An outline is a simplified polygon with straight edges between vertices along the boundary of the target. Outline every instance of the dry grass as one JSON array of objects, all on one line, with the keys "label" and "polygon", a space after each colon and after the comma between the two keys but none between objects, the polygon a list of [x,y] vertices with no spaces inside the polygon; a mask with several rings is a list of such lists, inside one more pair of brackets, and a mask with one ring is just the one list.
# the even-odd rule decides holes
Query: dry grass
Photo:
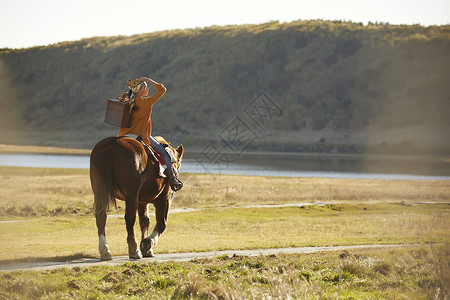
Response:
[{"label": "dry grass", "polygon": [[[264,204],[278,204],[323,201],[330,202],[335,201],[368,202],[401,202],[405,203],[416,202],[450,202],[450,181],[407,181],[347,179],[306,178],[257,177],[251,176],[191,174],[182,174],[181,178],[186,185],[176,196],[172,204],[173,208],[187,207],[196,208],[207,208]],[[88,170],[5,167],[0,167],[0,218],[63,214],[70,214],[74,211],[84,214],[91,212],[93,200]],[[119,202],[120,209],[119,213],[123,212],[123,202]]]},{"label": "dry grass", "polygon": [[211,207],[235,205],[240,206],[258,204],[272,204],[326,201],[357,201],[366,202],[370,201],[383,202],[396,202],[437,201],[450,202],[450,181],[426,181],[386,180],[308,178],[257,177],[251,176],[194,174],[184,174],[182,179],[186,182],[184,189],[176,197],[174,204],[179,207]]},{"label": "dry grass", "polygon": [[7,218],[22,216],[26,217],[30,216],[51,215],[67,213],[71,214],[75,212],[86,213],[90,213],[92,208],[93,198],[89,180],[89,170],[46,169],[44,168],[28,168],[0,167],[0,216]]}]

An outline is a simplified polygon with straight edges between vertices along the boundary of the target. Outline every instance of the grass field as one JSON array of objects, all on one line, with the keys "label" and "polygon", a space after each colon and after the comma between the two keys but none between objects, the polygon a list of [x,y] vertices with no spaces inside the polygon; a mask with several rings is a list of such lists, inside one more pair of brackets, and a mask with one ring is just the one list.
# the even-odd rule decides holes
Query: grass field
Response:
[{"label": "grass field", "polygon": [[[307,206],[303,208],[253,208],[213,209],[170,215],[167,229],[160,239],[156,252],[180,252],[237,249],[249,249],[312,246],[353,245],[362,244],[391,244],[441,242],[448,241],[450,224],[450,211],[447,205],[437,204],[429,206],[407,206],[396,204],[340,204],[321,207],[317,206]],[[97,256],[97,237],[94,216],[50,216],[31,218],[22,222],[0,224],[0,232],[2,260],[37,260],[53,258],[56,256],[69,257],[74,255]],[[127,255],[126,233],[123,218],[110,218],[107,223],[107,238],[113,255]]]},{"label": "grass field", "polygon": [[138,264],[128,263],[113,267],[102,266],[65,268],[46,271],[17,271],[0,273],[0,298],[5,299],[35,299],[39,298],[52,299],[138,299],[448,299],[450,283],[448,272],[450,250],[449,246],[422,246],[397,249],[378,249],[306,254],[277,255],[254,257],[238,256],[196,260],[189,262],[174,262]]},{"label": "grass field", "polygon": [[[183,263],[172,263],[83,268],[35,272],[31,271],[0,273],[0,297],[7,298],[65,298],[179,298],[232,299],[247,298],[286,299],[285,294],[295,298],[341,298],[346,299],[401,298],[429,298],[448,294],[442,284],[448,288],[448,244],[450,235],[450,181],[405,181],[259,177],[224,175],[183,174],[184,187],[174,199],[172,208],[193,207],[201,210],[169,215],[168,228],[161,237],[155,253],[236,249],[254,249],[279,247],[417,243],[423,245],[404,250],[357,250],[349,252],[250,258],[245,257],[221,258]],[[97,257],[97,238],[88,170],[0,167],[0,260],[4,263],[21,261],[64,260],[80,256]],[[124,219],[111,216],[107,222],[107,237],[113,255],[126,255],[127,249]],[[300,207],[243,207],[253,205],[326,202],[326,205],[304,205]],[[119,203],[119,208],[109,213],[113,215],[123,215],[123,203]],[[429,242],[444,246],[429,247]]]},{"label": "grass field", "polygon": [[[298,203],[319,201],[362,202],[366,203],[373,202],[391,202],[407,204],[413,202],[450,202],[450,181],[417,181],[395,180],[368,180],[313,178],[294,178],[196,174],[182,174],[181,177],[185,185],[182,191],[178,192],[172,204],[173,208],[189,207],[194,208],[210,208],[264,204]],[[90,185],[88,170],[8,167],[0,167],[0,218],[6,219],[11,218],[50,215],[91,214],[92,210],[93,197]],[[123,213],[123,203],[119,202],[119,213]]]}]

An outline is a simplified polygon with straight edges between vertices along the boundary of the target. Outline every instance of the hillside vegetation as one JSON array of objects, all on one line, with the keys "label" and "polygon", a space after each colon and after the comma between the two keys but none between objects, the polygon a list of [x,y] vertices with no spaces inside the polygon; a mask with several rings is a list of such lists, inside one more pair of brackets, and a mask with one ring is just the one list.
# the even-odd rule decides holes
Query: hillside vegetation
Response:
[{"label": "hillside vegetation", "polygon": [[263,89],[281,113],[266,119],[265,127],[257,132],[258,137],[248,148],[252,149],[333,152],[339,152],[414,153],[450,153],[449,135],[450,117],[450,26],[429,27],[350,23],[317,20],[286,23],[274,22],[256,25],[213,27],[159,32],[132,36],[98,37],[24,49],[0,49],[1,121],[0,142],[90,147],[102,137],[116,134],[117,129],[103,122],[107,98],[117,98],[126,88],[126,79],[147,75],[166,85],[168,91],[153,111],[153,134],[163,134],[170,140],[201,149],[219,136],[236,117],[241,117],[251,130],[255,125],[245,118],[245,109]]}]

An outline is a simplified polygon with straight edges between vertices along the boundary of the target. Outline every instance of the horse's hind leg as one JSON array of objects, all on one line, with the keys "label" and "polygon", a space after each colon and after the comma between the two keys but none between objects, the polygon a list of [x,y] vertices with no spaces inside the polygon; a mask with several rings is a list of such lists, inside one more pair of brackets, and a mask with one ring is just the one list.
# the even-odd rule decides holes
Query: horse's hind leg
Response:
[{"label": "horse's hind leg", "polygon": [[104,168],[97,158],[101,157],[95,147],[91,155],[90,174],[91,185],[94,196],[94,203],[96,223],[98,231],[98,247],[101,261],[112,259],[112,255],[107,244],[106,239],[105,229],[107,216],[106,211],[110,202],[115,202],[115,199],[111,196],[112,183],[109,170]]},{"label": "horse's hind leg", "polygon": [[137,242],[135,237],[134,226],[136,220],[137,204],[137,197],[132,197],[126,200],[126,209],[125,218],[127,233],[127,240],[128,246],[129,258],[134,259],[141,259],[142,255],[140,249],[138,249]]},{"label": "horse's hind leg", "polygon": [[106,216],[106,211],[101,211],[103,212],[100,212],[95,215],[96,219],[96,223],[98,230],[98,236],[99,240],[98,243],[98,247],[100,255],[100,260],[104,261],[107,260],[112,260],[112,255],[110,251],[106,241],[105,229],[107,214]]}]

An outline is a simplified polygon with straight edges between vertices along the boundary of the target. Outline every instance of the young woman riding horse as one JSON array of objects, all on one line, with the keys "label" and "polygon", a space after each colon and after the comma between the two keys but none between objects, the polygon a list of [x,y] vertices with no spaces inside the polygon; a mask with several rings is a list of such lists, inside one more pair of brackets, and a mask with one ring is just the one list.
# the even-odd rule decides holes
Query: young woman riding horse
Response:
[{"label": "young woman riding horse", "polygon": [[[153,105],[164,95],[166,89],[163,85],[147,78],[128,80],[129,92],[123,94],[121,98],[127,98],[132,110],[129,128],[121,128],[117,137],[107,137],[96,144],[91,152],[90,161],[90,173],[91,185],[94,195],[95,218],[98,231],[98,246],[101,260],[112,260],[112,255],[107,244],[105,230],[107,215],[107,210],[110,204],[116,204],[116,199],[125,201],[125,220],[127,232],[128,253],[131,259],[137,259],[154,256],[153,250],[157,243],[159,238],[166,228],[170,205],[175,191],[181,188],[182,184],[176,177],[180,169],[184,149],[181,144],[175,149],[161,137],[151,137],[151,113]],[[167,168],[166,172],[167,178],[160,176],[159,171],[148,157],[144,145],[133,137],[124,135],[139,135],[145,143],[161,154],[165,161]],[[149,204],[154,204],[156,224],[149,236],[149,227],[150,223],[148,211]],[[138,213],[141,232],[141,240],[139,248],[135,235],[136,212]],[[147,83],[152,83],[157,91],[149,97]],[[161,144],[168,144],[166,151]],[[171,151],[171,158],[166,152]]]},{"label": "young woman riding horse", "polygon": [[[124,136],[128,134],[139,136],[145,144],[149,145],[162,156],[167,167],[166,174],[169,180],[170,187],[175,191],[181,189],[183,185],[174,172],[172,166],[171,159],[162,145],[151,136],[151,114],[153,106],[165,93],[166,89],[163,84],[157,82],[149,78],[143,77],[137,79],[132,79],[127,81],[129,91],[127,96],[129,97],[132,110],[130,117],[129,128],[122,127],[119,129],[118,136]],[[157,91],[149,97],[148,95],[149,90],[148,88],[147,83],[151,83]]]}]

